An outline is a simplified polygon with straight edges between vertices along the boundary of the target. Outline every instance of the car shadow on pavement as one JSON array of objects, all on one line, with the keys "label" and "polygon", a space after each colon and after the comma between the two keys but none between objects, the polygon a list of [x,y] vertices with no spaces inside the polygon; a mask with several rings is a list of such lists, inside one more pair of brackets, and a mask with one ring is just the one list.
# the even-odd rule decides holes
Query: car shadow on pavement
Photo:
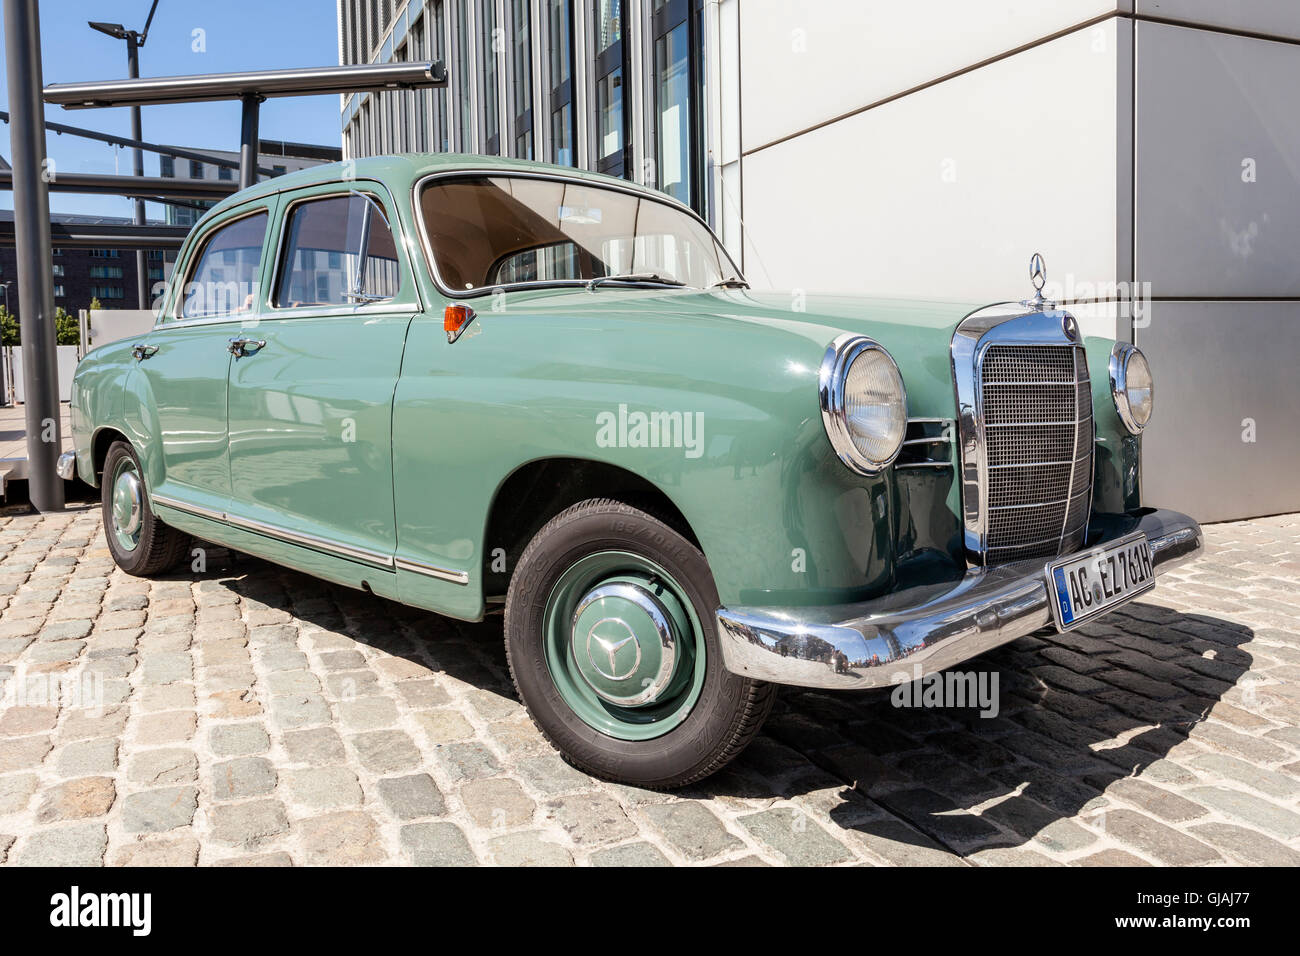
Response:
[{"label": "car shadow on pavement", "polygon": [[[1035,849],[1079,856],[1109,831],[1125,844],[1162,847],[1146,855],[1193,863],[1204,845],[1169,828],[1188,816],[1187,800],[1170,790],[1197,780],[1172,754],[1215,706],[1240,713],[1222,698],[1250,670],[1252,629],[1224,620],[1137,601],[1098,622],[1064,634],[1039,633],[983,655],[956,669],[996,685],[996,713],[985,716],[976,708],[896,706],[892,689],[860,693],[784,690],[763,732],[729,767],[675,796],[764,805],[783,798],[808,807],[850,841],[898,863],[1050,862]],[[476,624],[458,621],[319,580],[249,557],[214,548],[203,587],[224,587],[240,594],[246,607],[283,610],[297,618],[308,633],[320,628],[468,685],[468,693],[495,696],[503,708],[517,701],[506,665],[499,612]],[[1097,862],[1143,862],[1110,848]],[[1213,732],[1230,737],[1235,732],[1216,723]]]},{"label": "car shadow on pavement", "polygon": [[[1250,717],[1222,699],[1251,668],[1252,656],[1242,648],[1255,636],[1250,628],[1210,616],[1183,613],[1154,604],[1135,603],[1093,624],[1065,634],[1040,632],[972,660],[954,670],[998,679],[997,714],[982,717],[978,708],[896,706],[892,690],[855,695],[788,692],[766,730],[772,738],[810,758],[822,770],[865,800],[847,799],[830,809],[830,819],[878,849],[883,841],[910,841],[916,862],[937,862],[940,850],[963,857],[1020,847],[1066,854],[1085,851],[1106,834],[1165,863],[1212,862],[1218,854],[1170,828],[1206,812],[1173,790],[1198,780],[1183,764],[1195,754],[1176,751],[1215,707],[1229,722]],[[1204,730],[1229,750],[1249,740],[1217,723]],[[1033,852],[1008,855],[1006,862],[1048,862]],[[1142,862],[1112,849],[1097,862]]]}]

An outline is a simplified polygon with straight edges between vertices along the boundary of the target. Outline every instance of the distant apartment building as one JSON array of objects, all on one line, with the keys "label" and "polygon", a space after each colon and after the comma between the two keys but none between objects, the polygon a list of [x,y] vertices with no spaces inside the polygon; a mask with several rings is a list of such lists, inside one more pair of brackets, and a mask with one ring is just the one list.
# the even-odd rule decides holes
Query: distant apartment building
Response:
[{"label": "distant apartment building", "polygon": [[[279,175],[316,165],[338,161],[342,158],[342,150],[338,147],[260,139],[259,144],[258,166],[271,171],[271,175]],[[236,182],[238,178],[237,166],[240,158],[238,151],[195,149],[186,146],[186,151],[202,153],[219,162],[210,162],[164,155],[159,156],[159,176],[170,178],[216,180]],[[191,226],[216,202],[195,200],[182,205],[166,205],[166,223],[170,225]]]},{"label": "distant apartment building", "polygon": [[[54,305],[75,316],[97,299],[104,309],[135,309],[143,307],[138,302],[134,250],[121,250],[114,248],[56,248],[52,249]],[[12,313],[19,314],[21,306],[18,291],[16,252],[14,246],[0,246],[0,304],[6,304]],[[57,225],[82,227],[100,225],[125,226],[133,221],[128,217],[89,216],[52,213],[51,222]],[[167,268],[166,263],[175,254],[161,250],[148,250],[148,270],[151,283],[163,280]],[[0,221],[13,223],[13,210],[0,210]]]}]

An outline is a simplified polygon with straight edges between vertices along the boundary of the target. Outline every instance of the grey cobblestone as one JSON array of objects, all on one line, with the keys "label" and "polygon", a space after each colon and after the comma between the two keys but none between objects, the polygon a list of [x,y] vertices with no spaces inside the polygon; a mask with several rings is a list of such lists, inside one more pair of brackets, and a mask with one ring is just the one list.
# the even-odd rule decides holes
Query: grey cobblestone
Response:
[{"label": "grey cobblestone", "polygon": [[[501,647],[501,618],[460,625],[210,547],[207,572],[146,582],[115,569],[102,542],[97,508],[0,519],[0,863],[114,865],[472,864],[523,865],[1050,865],[1237,864],[1295,866],[1300,857],[1300,515],[1207,527],[1208,556],[1161,579],[1160,587],[1114,615],[1067,634],[1038,633],[963,666],[999,675],[1002,713],[991,720],[936,709],[894,709],[885,695],[833,695],[786,689],[764,734],[726,771],[675,795],[600,782],[564,763],[533,727],[511,692]],[[98,706],[14,697],[65,672],[91,682]]]}]

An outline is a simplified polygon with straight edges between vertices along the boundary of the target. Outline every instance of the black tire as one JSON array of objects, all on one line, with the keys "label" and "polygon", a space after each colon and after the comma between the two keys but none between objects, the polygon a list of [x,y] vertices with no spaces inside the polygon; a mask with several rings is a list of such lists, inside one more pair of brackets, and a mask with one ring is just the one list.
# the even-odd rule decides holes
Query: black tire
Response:
[{"label": "black tire", "polygon": [[129,551],[121,546],[113,532],[112,500],[113,496],[112,478],[122,458],[130,458],[143,483],[143,470],[132,446],[124,441],[116,441],[110,447],[105,460],[101,485],[101,506],[106,541],[115,563],[128,574],[144,577],[159,575],[172,569],[185,557],[190,539],[188,535],[163,523],[152,510],[147,492],[142,495],[142,510],[139,540],[135,548]]},{"label": "black tire", "polygon": [[[742,751],[759,730],[774,703],[776,687],[735,675],[723,669],[715,615],[720,600],[707,561],[698,548],[668,525],[645,512],[610,499],[590,499],[568,508],[545,525],[527,546],[511,578],[505,609],[505,643],[511,674],[520,697],[540,731],[572,765],[597,777],[651,789],[682,787],[716,772]],[[548,596],[564,571],[586,555],[611,550],[634,552],[657,563],[674,577],[694,607],[704,637],[706,672],[699,696],[686,718],[669,732],[647,740],[626,740],[606,735],[580,718],[568,705],[553,682],[544,650],[543,623]]]}]

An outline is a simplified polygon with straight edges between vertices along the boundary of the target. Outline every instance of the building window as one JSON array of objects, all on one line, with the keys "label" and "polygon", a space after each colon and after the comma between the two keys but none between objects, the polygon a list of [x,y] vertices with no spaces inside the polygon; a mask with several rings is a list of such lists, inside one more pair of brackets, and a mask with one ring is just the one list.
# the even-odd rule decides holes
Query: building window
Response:
[{"label": "building window", "polygon": [[119,279],[123,278],[123,270],[121,266],[108,266],[99,265],[95,266],[91,266],[89,272],[89,277],[93,279]]},{"label": "building window", "polygon": [[57,298],[65,297],[65,292],[63,284],[55,284],[53,288],[53,295]]},{"label": "building window", "polygon": [[200,179],[204,178],[204,174],[203,163],[197,161],[191,160],[189,164],[189,178],[194,179]]},{"label": "building window", "polygon": [[218,166],[218,179],[224,181],[231,181],[233,178],[233,170],[227,166]]},{"label": "building window", "polygon": [[576,165],[572,70],[573,52],[573,15],[572,0],[547,0],[549,67],[548,74],[552,161],[562,165]]},{"label": "building window", "polygon": [[530,160],[534,158],[534,148],[532,98],[532,37],[529,0],[508,0],[510,12],[510,40],[512,44],[511,67],[511,108],[513,116],[513,156]]},{"label": "building window", "polygon": [[120,258],[119,250],[115,249],[92,249],[88,251],[91,258]]},{"label": "building window", "polygon": [[654,122],[656,146],[655,183],[660,189],[682,202],[699,210],[701,203],[698,186],[700,178],[696,173],[696,131],[699,127],[698,100],[692,95],[697,86],[699,57],[697,53],[698,25],[691,13],[689,0],[656,0],[651,22],[654,47]]},{"label": "building window", "polygon": [[497,28],[496,7],[494,0],[486,0],[480,7],[482,21],[479,33],[482,62],[481,70],[482,82],[481,92],[482,100],[483,136],[484,152],[490,155],[501,155],[500,132],[499,82],[503,38]]},{"label": "building window", "polygon": [[624,101],[625,87],[625,45],[623,41],[622,7],[621,0],[595,0],[595,65],[594,80],[596,95],[596,167],[598,171],[616,176],[622,176],[628,173],[625,154],[627,139],[627,112]]},{"label": "building window", "polygon": [[91,285],[90,289],[92,298],[97,298],[101,300],[110,299],[124,299],[124,292],[122,286]]},{"label": "building window", "polygon": [[169,155],[160,155],[159,160],[160,176],[168,178],[175,178],[175,161],[173,157]]},{"label": "building window", "polygon": [[61,264],[56,264],[52,266],[52,275],[55,277],[64,277],[64,266]]},{"label": "building window", "polygon": [[[431,97],[431,122],[432,148],[436,151],[449,152],[452,148],[448,132],[448,92],[446,86],[425,91]],[[428,8],[432,14],[428,20],[428,41],[425,48],[427,59],[442,62],[447,69],[447,62],[445,42],[445,3],[439,0]]]}]

